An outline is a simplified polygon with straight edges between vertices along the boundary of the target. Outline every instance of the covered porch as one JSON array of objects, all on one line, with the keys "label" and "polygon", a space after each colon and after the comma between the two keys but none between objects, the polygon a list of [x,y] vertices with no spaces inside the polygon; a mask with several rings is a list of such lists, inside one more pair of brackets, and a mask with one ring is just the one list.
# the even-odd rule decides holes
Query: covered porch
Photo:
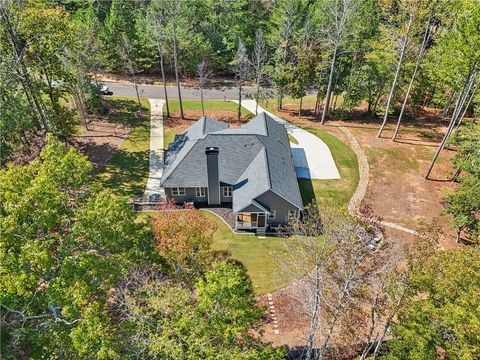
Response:
[{"label": "covered porch", "polygon": [[235,228],[238,229],[249,230],[266,229],[267,225],[267,221],[268,213],[264,212],[239,212],[235,214]]}]

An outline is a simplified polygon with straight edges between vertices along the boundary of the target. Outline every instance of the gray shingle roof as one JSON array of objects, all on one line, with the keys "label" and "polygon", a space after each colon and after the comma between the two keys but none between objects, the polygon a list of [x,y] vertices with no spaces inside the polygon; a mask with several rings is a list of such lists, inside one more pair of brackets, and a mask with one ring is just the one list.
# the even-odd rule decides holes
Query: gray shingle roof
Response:
[{"label": "gray shingle roof", "polygon": [[221,183],[234,186],[232,207],[234,212],[238,211],[251,204],[254,199],[268,190],[272,190],[299,208],[303,207],[295,172],[287,131],[283,125],[278,123],[263,112],[239,129],[229,128],[227,124],[209,118],[203,117],[189,128],[186,132],[178,136],[173,144],[169,147],[165,161],[165,167],[162,178],[162,187],[207,187],[207,176],[205,148],[211,146],[219,147],[219,174]]}]

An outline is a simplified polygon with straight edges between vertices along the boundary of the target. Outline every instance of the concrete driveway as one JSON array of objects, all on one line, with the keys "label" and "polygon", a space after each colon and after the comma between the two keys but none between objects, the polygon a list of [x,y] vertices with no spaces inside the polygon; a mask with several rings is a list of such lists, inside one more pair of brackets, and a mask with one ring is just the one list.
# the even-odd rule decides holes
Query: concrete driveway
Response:
[{"label": "concrete driveway", "polygon": [[[330,179],[341,179],[340,175],[330,150],[326,144],[319,138],[313,134],[286,121],[258,106],[258,112],[264,112],[280,123],[285,126],[289,134],[293,136],[298,142],[298,144],[290,143],[296,172],[298,178],[327,180]],[[251,112],[255,114],[256,100],[242,100],[242,106]]]},{"label": "concrete driveway", "polygon": [[149,197],[156,194],[162,197],[164,196],[164,189],[160,187],[160,183],[163,172],[164,162],[164,152],[163,123],[163,107],[166,101],[162,99],[149,99],[151,110],[150,133],[149,169],[149,175],[145,191],[145,196]]}]

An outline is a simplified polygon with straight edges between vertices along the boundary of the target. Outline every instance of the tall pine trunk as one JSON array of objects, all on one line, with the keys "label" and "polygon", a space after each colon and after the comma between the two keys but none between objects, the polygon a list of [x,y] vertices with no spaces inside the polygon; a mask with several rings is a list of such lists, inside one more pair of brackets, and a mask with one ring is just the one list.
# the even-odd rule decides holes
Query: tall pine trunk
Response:
[{"label": "tall pine trunk", "polygon": [[168,99],[167,89],[165,76],[163,58],[163,53],[159,43],[158,45],[158,49],[160,58],[160,64],[162,79],[164,91],[165,100],[166,104],[166,113],[167,117],[170,117],[170,113]]},{"label": "tall pine trunk", "polygon": [[137,99],[140,112],[141,114],[142,112],[142,107],[140,98],[138,89],[138,85],[136,79],[136,78],[133,72],[132,71],[132,76]]},{"label": "tall pine trunk", "polygon": [[176,28],[176,24],[174,20],[173,25],[173,34],[174,56],[174,68],[176,80],[176,84],[178,92],[179,104],[181,119],[184,119],[183,105],[182,100],[181,93],[181,89],[179,80],[178,61],[178,48],[177,43]]},{"label": "tall pine trunk", "polygon": [[299,111],[298,116],[301,117],[302,113],[302,112],[303,96],[303,94],[300,99],[299,107]]},{"label": "tall pine trunk", "polygon": [[256,85],[256,96],[255,94],[256,99],[255,110],[255,115],[258,115],[258,106],[260,90],[260,84],[259,80],[257,80]]},{"label": "tall pine trunk", "polygon": [[321,267],[317,263],[315,271],[315,294],[313,308],[312,312],[312,316],[310,320],[310,327],[307,342],[305,360],[311,360],[317,357],[314,355],[315,336],[317,327],[320,320],[320,316],[321,284]]},{"label": "tall pine trunk", "polygon": [[419,52],[417,58],[414,70],[407,90],[402,106],[392,140],[394,141],[398,134],[403,114],[407,103],[410,96],[411,91],[413,87],[414,81],[425,51],[426,46],[430,37],[430,32],[431,28],[430,21],[427,24],[427,26]]},{"label": "tall pine trunk", "polygon": [[324,107],[321,120],[321,124],[323,125],[326,118],[326,116],[329,110],[332,83],[335,64],[337,53],[338,47],[336,46],[333,53],[331,62],[329,78],[326,93]]},{"label": "tall pine trunk", "polygon": [[20,69],[16,68],[16,71],[19,76],[22,87],[27,97],[27,99],[31,107],[36,111],[37,125],[37,129],[39,130],[43,127],[47,133],[49,130],[49,123],[44,111],[41,97],[37,97],[36,91],[33,84],[23,56],[23,50],[21,46],[16,32],[14,27],[10,21],[9,15],[5,9],[2,9],[2,18],[6,25],[8,35],[13,46]]},{"label": "tall pine trunk", "polygon": [[390,105],[393,98],[394,93],[400,72],[407,46],[409,32],[411,24],[413,20],[413,16],[410,16],[409,21],[406,32],[402,40],[400,51],[399,59],[398,60],[395,74],[389,94],[387,101],[386,107],[382,124],[377,135],[378,138],[380,138],[386,123],[388,119],[389,109],[390,111]]},{"label": "tall pine trunk", "polygon": [[241,109],[242,91],[242,83],[240,80],[239,85],[239,92],[238,97],[239,95],[238,108],[238,122],[240,125],[241,121]]},{"label": "tall pine trunk", "polygon": [[461,124],[462,121],[475,95],[476,89],[478,85],[478,83],[476,83],[471,91],[470,97],[465,107],[463,112],[458,121],[456,128],[458,129]]},{"label": "tall pine trunk", "polygon": [[201,104],[202,112],[202,116],[205,116],[204,105],[203,87],[200,88]]},{"label": "tall pine trunk", "polygon": [[455,124],[456,124],[460,112],[463,107],[466,98],[468,93],[469,93],[474,75],[473,70],[467,78],[465,84],[458,97],[456,103],[456,105],[446,132],[436,151],[426,172],[424,176],[425,179],[429,179],[428,178],[440,153],[443,149],[445,145],[447,140],[452,132]]}]

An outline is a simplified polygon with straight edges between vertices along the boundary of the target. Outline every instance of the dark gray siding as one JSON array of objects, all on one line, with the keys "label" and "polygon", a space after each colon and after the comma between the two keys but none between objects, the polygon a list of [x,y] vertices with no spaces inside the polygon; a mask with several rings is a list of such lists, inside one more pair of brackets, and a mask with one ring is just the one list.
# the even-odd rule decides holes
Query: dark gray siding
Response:
[{"label": "dark gray siding", "polygon": [[283,224],[287,219],[289,209],[290,210],[296,210],[298,215],[298,208],[272,191],[270,190],[255,199],[257,202],[266,208],[272,210],[276,210],[276,215],[275,219],[267,219],[267,223],[272,226]]},{"label": "dark gray siding", "polygon": [[167,197],[175,199],[175,200],[177,204],[181,204],[185,202],[198,202],[207,203],[208,189],[205,189],[205,197],[196,197],[196,195],[195,188],[185,188],[185,191],[186,195],[184,196],[173,196],[171,190],[171,188],[165,188],[165,193]]}]

